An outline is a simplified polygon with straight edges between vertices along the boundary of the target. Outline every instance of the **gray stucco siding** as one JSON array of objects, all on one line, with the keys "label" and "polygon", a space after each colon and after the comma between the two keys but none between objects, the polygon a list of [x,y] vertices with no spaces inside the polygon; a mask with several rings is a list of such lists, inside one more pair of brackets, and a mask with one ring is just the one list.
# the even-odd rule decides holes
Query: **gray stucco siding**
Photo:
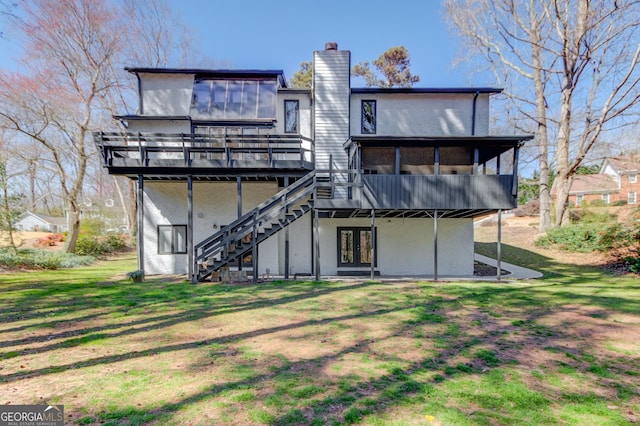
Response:
[{"label": "gray stucco siding", "polygon": [[153,116],[185,116],[189,114],[193,89],[194,79],[194,74],[166,74],[140,73],[142,100],[142,114]]},{"label": "gray stucco siding", "polygon": [[[351,100],[351,135],[362,135],[361,128],[361,100],[376,100],[376,136],[466,136],[472,134],[473,102],[475,94],[382,94],[353,94]],[[489,117],[489,94],[479,94],[476,100],[475,125],[475,135],[482,136],[488,135]]]},{"label": "gray stucco siding", "polygon": [[[188,221],[186,182],[145,182],[144,210],[145,214],[144,234],[145,240],[145,273],[150,274],[184,274],[188,272],[187,254],[158,254],[158,225],[186,225]],[[237,218],[237,188],[235,182],[193,182],[194,244],[197,244]],[[247,212],[277,192],[277,186],[274,182],[255,183],[243,183],[242,199],[243,213]],[[268,267],[272,272],[278,271],[278,242],[275,236],[259,245],[259,271],[262,275]]]},{"label": "gray stucco siding", "polygon": [[[432,219],[377,218],[376,222],[377,242],[377,270],[384,276],[434,275],[434,225]],[[473,239],[473,220],[469,218],[462,219],[438,219],[438,272],[440,276],[466,276],[473,275],[474,254]],[[337,227],[371,227],[371,219],[320,219],[320,258],[322,275],[337,275],[339,271],[337,264],[338,252]],[[343,272],[358,270],[355,268],[339,268]],[[360,270],[370,270],[370,268],[360,268]]]}]

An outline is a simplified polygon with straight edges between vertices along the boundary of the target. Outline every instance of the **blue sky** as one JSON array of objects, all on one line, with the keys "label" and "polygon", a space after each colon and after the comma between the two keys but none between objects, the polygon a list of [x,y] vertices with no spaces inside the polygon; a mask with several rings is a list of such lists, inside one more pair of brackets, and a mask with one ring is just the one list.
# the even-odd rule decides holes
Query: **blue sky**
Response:
[{"label": "blue sky", "polygon": [[[413,73],[420,75],[421,81],[417,86],[430,87],[469,86],[466,75],[462,69],[452,70],[451,65],[456,54],[456,44],[442,19],[441,3],[436,0],[419,0],[404,2],[373,0],[325,0],[314,2],[291,0],[268,1],[250,0],[240,1],[220,0],[200,1],[168,0],[171,7],[196,31],[204,53],[232,68],[282,69],[289,79],[298,68],[302,61],[311,61],[313,50],[322,50],[326,41],[337,41],[339,49],[350,50],[352,55],[352,65],[365,60],[372,61],[389,47],[402,45],[406,47],[411,55]],[[488,85],[487,81],[473,81],[474,85]]]},{"label": "blue sky", "polygon": [[[323,50],[325,42],[336,41],[340,49],[350,50],[352,54],[352,65],[365,60],[372,61],[388,48],[401,45],[407,48],[411,56],[413,73],[421,76],[419,87],[489,86],[491,82],[479,75],[474,75],[472,82],[462,68],[451,68],[457,52],[457,43],[442,18],[442,9],[439,0],[413,0],[395,3],[388,0],[325,0],[314,2],[306,2],[295,0],[167,0],[170,6],[195,33],[195,42],[207,56],[229,68],[282,69],[289,79],[298,68],[301,62],[311,60],[313,50]],[[16,41],[9,39],[0,39],[0,67],[12,69],[15,65],[12,59],[20,54]]]}]

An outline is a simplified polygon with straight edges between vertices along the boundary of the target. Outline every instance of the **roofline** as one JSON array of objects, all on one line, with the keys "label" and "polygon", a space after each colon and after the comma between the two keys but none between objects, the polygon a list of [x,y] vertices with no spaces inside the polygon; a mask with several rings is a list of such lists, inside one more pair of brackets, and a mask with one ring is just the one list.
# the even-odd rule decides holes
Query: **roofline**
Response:
[{"label": "roofline", "polygon": [[445,141],[452,142],[475,141],[512,142],[520,142],[534,139],[534,135],[495,136],[474,136],[470,135],[466,136],[377,136],[356,136],[352,135],[351,139],[355,141],[387,141],[391,142],[396,141],[419,141],[432,142]]},{"label": "roofline", "polygon": [[137,75],[141,73],[158,74],[192,74],[203,77],[209,76],[226,77],[231,77],[238,76],[258,78],[272,76],[278,77],[283,87],[286,87],[286,79],[283,70],[270,70],[248,69],[212,69],[190,68],[162,68],[140,67],[125,67],[124,69],[129,72]]},{"label": "roofline", "polygon": [[445,94],[469,94],[484,93],[495,94],[500,93],[504,90],[500,88],[483,87],[473,88],[472,87],[466,88],[389,88],[378,88],[369,87],[365,88],[352,88],[350,93],[357,94],[374,94],[378,93],[383,94],[391,93],[412,94],[420,94],[427,93],[438,94],[440,93]]}]

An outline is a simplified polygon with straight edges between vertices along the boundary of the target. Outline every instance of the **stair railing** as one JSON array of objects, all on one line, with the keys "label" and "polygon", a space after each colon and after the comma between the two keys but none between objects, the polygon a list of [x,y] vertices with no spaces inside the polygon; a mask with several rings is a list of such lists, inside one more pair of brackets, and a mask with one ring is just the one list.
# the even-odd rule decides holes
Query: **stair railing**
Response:
[{"label": "stair railing", "polygon": [[277,219],[286,209],[291,207],[304,198],[313,194],[315,183],[315,172],[311,172],[259,205],[221,230],[194,246],[194,259],[195,271],[199,270],[199,264],[219,254],[228,255],[231,250],[231,246],[259,228],[264,223],[268,223]]}]

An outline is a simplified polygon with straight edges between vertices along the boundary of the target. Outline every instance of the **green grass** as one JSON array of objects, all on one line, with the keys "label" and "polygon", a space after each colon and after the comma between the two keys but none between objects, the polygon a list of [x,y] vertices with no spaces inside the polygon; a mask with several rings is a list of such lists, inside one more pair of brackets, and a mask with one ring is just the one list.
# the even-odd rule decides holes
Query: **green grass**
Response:
[{"label": "green grass", "polygon": [[134,258],[113,259],[73,270],[0,274],[0,404],[64,403],[68,424],[142,425],[146,424],[387,425],[428,424],[448,425],[633,424],[640,412],[640,394],[636,383],[640,373],[640,287],[636,277],[613,277],[596,269],[564,264],[526,250],[505,246],[503,252],[506,261],[517,263],[522,259],[544,271],[545,279],[528,282],[416,282],[396,283],[364,282],[275,282],[256,285],[194,284],[179,280],[151,279],[143,283],[131,283],[124,274],[136,268]]}]

